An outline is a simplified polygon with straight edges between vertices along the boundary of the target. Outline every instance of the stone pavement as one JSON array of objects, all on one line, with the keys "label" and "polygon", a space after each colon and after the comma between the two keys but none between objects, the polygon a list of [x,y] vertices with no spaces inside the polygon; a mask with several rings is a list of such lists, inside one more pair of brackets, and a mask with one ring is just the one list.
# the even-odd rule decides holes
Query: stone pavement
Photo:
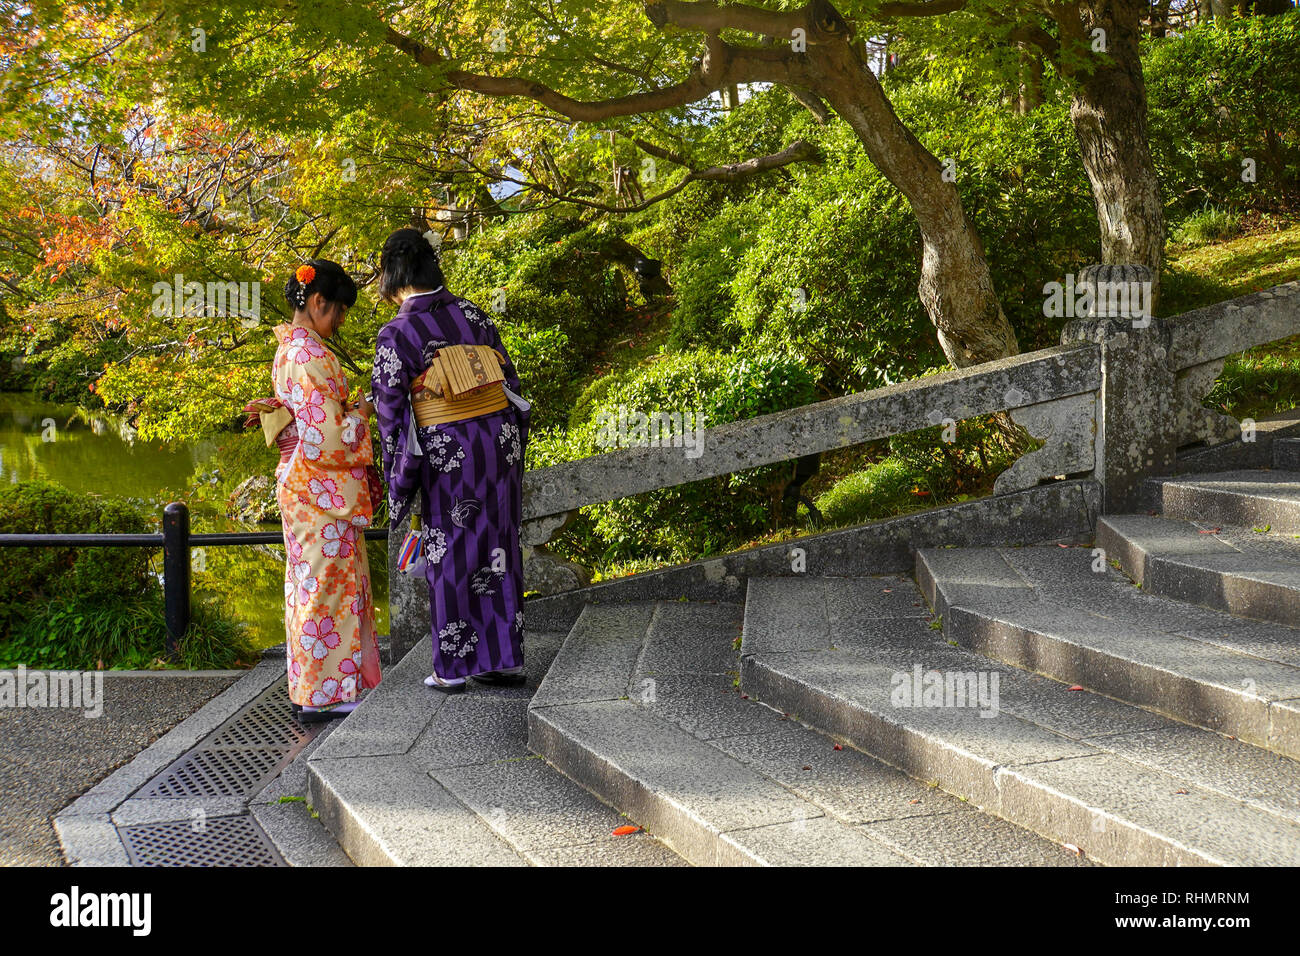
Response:
[{"label": "stone pavement", "polygon": [[87,719],[81,710],[53,708],[0,708],[0,792],[6,796],[0,806],[0,865],[60,865],[64,862],[51,820],[54,815],[117,768],[127,762],[215,696],[230,686],[243,671],[183,673],[151,672],[105,672],[103,715]]},{"label": "stone pavement", "polygon": [[346,865],[348,861],[305,803],[305,780],[297,761],[338,726],[332,722],[304,727],[294,719],[288,702],[282,648],[270,648],[259,663],[125,765],[81,795],[55,817],[54,825],[68,862],[78,865]]}]

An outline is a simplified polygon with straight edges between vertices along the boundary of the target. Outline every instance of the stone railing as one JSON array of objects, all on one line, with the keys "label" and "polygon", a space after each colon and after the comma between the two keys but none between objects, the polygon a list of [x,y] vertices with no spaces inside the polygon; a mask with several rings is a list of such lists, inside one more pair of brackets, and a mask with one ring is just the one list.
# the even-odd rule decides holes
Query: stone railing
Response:
[{"label": "stone railing", "polygon": [[[1067,323],[1059,346],[703,430],[696,436],[704,452],[690,458],[681,447],[635,446],[527,472],[524,482],[522,543],[527,590],[549,595],[589,584],[587,569],[549,553],[546,546],[573,518],[580,507],[851,446],[923,428],[1003,411],[1044,445],[1024,455],[995,480],[995,497],[1061,478],[1092,477],[1100,484],[1103,513],[1135,509],[1145,477],[1171,471],[1180,447],[1241,439],[1241,424],[1201,406],[1229,355],[1300,333],[1300,283],[1291,283],[1171,318],[1118,318],[1094,314]],[[1146,280],[1145,269],[1126,266],[1085,269],[1079,284]],[[394,581],[390,598],[396,640],[402,605],[428,601],[422,584],[407,595]],[[396,528],[391,540],[400,541],[405,528]]]},{"label": "stone railing", "polygon": [[1018,422],[1047,444],[1022,457],[997,479],[996,494],[1020,490],[1057,475],[1094,471],[1092,431],[1100,373],[1096,346],[1057,347],[1000,360],[958,372],[949,372],[702,430],[699,437],[705,453],[688,458],[681,447],[634,446],[529,472],[525,478],[522,540],[529,589],[549,593],[585,584],[583,571],[546,553],[545,544],[573,518],[579,507],[850,446],[942,423],[1010,409]]}]

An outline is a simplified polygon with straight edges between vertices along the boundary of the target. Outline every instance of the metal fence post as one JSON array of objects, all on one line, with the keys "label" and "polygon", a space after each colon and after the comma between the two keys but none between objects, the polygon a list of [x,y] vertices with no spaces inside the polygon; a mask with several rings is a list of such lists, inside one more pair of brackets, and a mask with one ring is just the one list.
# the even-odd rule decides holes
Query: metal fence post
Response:
[{"label": "metal fence post", "polygon": [[171,502],[164,508],[163,519],[164,556],[163,561],[166,630],[166,650],[169,658],[176,655],[180,641],[190,622],[190,562],[189,543],[190,527],[188,507],[182,502]]}]

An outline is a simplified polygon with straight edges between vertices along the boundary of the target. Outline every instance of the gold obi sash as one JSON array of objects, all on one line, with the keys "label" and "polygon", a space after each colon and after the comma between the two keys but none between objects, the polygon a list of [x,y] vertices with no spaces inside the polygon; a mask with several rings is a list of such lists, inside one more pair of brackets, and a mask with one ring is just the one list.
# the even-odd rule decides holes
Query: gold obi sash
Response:
[{"label": "gold obi sash", "polygon": [[[283,431],[294,419],[293,412],[277,399],[258,399],[244,407],[244,411],[251,415],[245,425],[251,426],[256,422],[260,423],[268,447],[274,444],[282,444],[280,436]],[[296,433],[292,436],[296,439]]]},{"label": "gold obi sash", "polygon": [[[416,423],[422,427],[473,418],[501,410],[510,404],[503,385],[505,380],[501,365],[504,359],[494,348],[482,345],[453,345],[439,349],[434,355],[434,361],[411,385],[412,406]],[[437,396],[431,387],[436,383],[443,393]]]}]

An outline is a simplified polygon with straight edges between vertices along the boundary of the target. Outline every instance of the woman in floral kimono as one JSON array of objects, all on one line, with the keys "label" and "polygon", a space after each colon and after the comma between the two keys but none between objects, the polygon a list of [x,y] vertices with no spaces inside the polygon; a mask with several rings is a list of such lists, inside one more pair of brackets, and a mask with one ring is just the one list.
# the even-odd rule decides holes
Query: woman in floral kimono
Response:
[{"label": "woman in floral kimono", "polygon": [[288,424],[274,436],[282,455],[276,471],[278,500],[286,543],[285,610],[289,695],[302,720],[318,720],[347,713],[354,707],[360,691],[380,683],[379,653],[374,629],[369,570],[363,532],[370,525],[374,509],[366,471],[373,460],[368,422],[372,409],[363,397],[351,403],[347,379],[336,356],[324,343],[338,330],[357,296],[355,283],[338,264],[316,258],[298,269],[286,286],[286,296],[294,310],[292,322],[273,329],[279,344],[273,366],[274,393],[280,409],[272,411]]},{"label": "woman in floral kimono", "polygon": [[[424,682],[449,694],[464,691],[467,677],[489,684],[523,683],[523,580],[520,541],[524,455],[530,406],[520,396],[520,381],[494,323],[481,308],[447,290],[435,250],[418,230],[405,228],[390,235],[382,251],[379,294],[387,301],[401,304],[396,317],[379,331],[371,386],[383,445],[392,525],[396,525],[418,501],[423,531],[422,544],[431,603],[433,674]],[[437,350],[454,345],[488,345],[499,353],[507,401],[502,409],[419,427],[412,416],[411,384],[432,364]]]}]

